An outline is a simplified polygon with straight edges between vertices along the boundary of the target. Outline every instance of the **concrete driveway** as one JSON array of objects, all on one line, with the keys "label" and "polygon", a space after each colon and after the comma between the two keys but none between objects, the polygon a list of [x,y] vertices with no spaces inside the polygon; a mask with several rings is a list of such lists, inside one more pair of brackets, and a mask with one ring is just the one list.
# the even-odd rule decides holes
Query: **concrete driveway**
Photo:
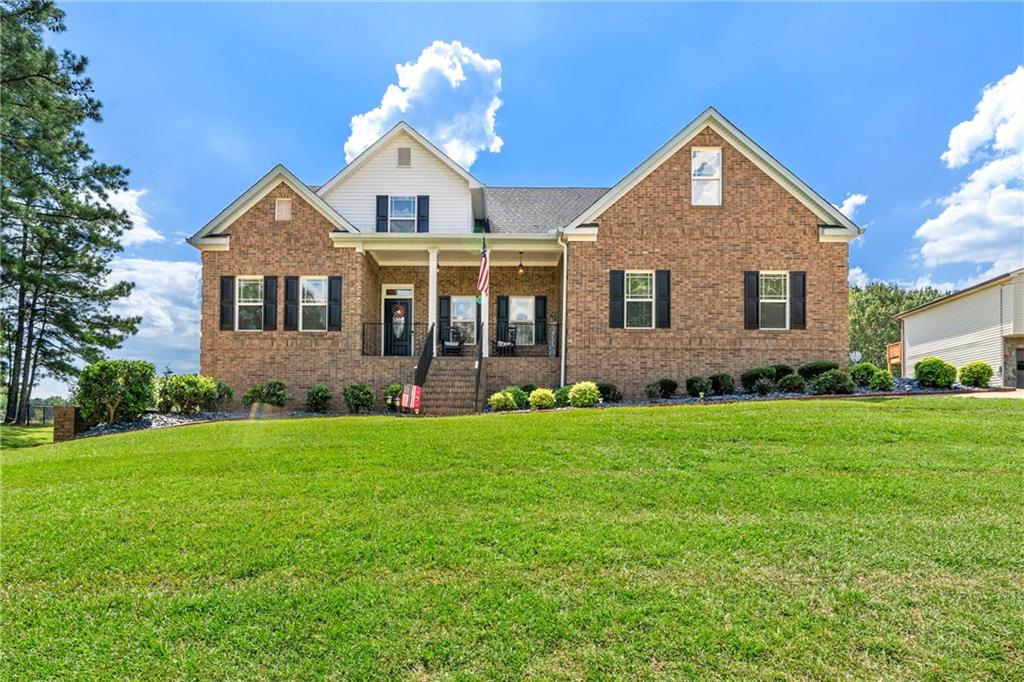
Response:
[{"label": "concrete driveway", "polygon": [[1005,392],[1001,391],[963,394],[960,394],[956,397],[975,398],[992,398],[1015,399],[1024,399],[1024,389],[1017,389],[1012,392]]}]

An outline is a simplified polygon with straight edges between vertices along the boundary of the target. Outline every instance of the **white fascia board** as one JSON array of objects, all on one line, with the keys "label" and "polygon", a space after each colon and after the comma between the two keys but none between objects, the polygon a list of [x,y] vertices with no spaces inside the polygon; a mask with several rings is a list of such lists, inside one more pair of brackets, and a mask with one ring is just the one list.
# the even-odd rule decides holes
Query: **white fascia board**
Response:
[{"label": "white fascia board", "polygon": [[489,233],[455,234],[444,235],[425,233],[402,234],[378,233],[360,233],[356,234],[332,233],[331,238],[334,246],[342,248],[354,248],[359,252],[367,249],[401,251],[437,248],[450,248],[479,249],[482,241],[481,237],[485,236],[489,250],[518,250],[526,252],[557,251],[561,250],[556,233],[528,235],[494,234]]}]

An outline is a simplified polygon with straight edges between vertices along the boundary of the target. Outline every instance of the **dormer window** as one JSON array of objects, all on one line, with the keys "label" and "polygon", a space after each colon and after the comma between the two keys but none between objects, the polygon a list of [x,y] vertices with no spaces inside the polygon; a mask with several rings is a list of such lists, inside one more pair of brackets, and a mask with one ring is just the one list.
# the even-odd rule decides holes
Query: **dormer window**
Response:
[{"label": "dormer window", "polygon": [[390,196],[389,231],[393,233],[409,233],[416,232],[416,210],[417,200],[416,196]]},{"label": "dormer window", "polygon": [[693,148],[691,152],[691,203],[695,206],[721,206],[722,178],[721,148]]},{"label": "dormer window", "polygon": [[400,168],[407,167],[411,167],[411,147],[397,147],[397,166]]},{"label": "dormer window", "polygon": [[290,221],[292,218],[292,200],[285,198],[277,198],[275,204],[275,221]]}]

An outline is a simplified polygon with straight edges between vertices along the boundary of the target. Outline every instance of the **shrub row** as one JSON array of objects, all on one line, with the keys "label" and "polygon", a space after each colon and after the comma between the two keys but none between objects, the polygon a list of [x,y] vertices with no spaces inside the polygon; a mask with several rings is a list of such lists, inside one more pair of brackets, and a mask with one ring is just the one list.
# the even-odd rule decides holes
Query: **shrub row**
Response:
[{"label": "shrub row", "polygon": [[[492,394],[488,399],[488,404],[492,411],[502,411],[521,410],[531,408],[540,410],[566,406],[581,407],[592,407],[608,397],[607,402],[616,402],[622,399],[621,391],[613,384],[609,383],[580,382],[571,386],[564,386],[556,390],[545,388],[538,388],[530,384],[519,386],[510,386]],[[526,388],[532,389],[527,393]]]}]

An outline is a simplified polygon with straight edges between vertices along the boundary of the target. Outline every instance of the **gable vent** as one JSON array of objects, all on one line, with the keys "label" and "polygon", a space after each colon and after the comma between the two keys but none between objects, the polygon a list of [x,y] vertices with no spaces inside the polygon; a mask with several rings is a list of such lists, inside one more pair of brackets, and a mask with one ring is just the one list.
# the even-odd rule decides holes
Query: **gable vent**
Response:
[{"label": "gable vent", "polygon": [[411,167],[411,148],[407,147],[397,147],[397,163],[398,167]]}]

